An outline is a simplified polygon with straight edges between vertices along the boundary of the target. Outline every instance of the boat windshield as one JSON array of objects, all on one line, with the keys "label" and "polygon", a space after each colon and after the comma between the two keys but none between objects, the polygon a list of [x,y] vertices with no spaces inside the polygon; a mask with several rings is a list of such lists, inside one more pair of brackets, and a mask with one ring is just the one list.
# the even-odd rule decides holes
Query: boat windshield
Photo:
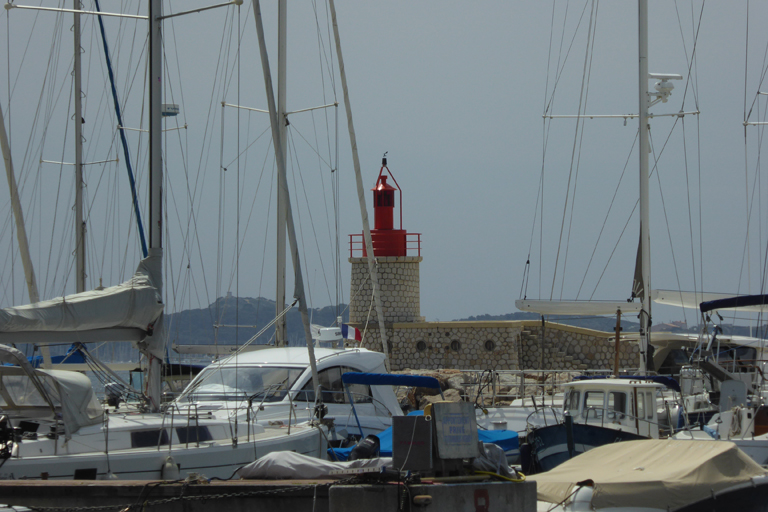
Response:
[{"label": "boat windshield", "polygon": [[258,402],[272,402],[281,401],[299,376],[304,372],[304,368],[267,366],[251,367],[209,367],[203,370],[184,393],[179,397],[178,401],[207,401],[240,400],[251,398]]}]

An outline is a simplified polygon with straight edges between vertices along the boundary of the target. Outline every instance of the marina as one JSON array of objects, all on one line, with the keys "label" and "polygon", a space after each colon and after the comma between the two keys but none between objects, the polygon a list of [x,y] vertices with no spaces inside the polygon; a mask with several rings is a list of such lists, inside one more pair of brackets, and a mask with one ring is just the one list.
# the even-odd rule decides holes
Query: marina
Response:
[{"label": "marina", "polygon": [[[560,44],[557,64],[548,57],[543,124],[543,150],[537,196],[530,190],[530,236],[503,234],[528,247],[518,299],[513,300],[506,259],[494,275],[519,313],[443,321],[422,312],[430,285],[456,282],[449,301],[469,309],[486,284],[473,283],[465,294],[458,283],[482,266],[494,243],[473,245],[477,257],[448,272],[444,263],[473,244],[461,231],[484,231],[491,221],[452,226],[449,237],[422,229],[423,223],[444,216],[490,200],[479,194],[451,196],[436,179],[430,191],[445,198],[435,210],[415,190],[420,179],[398,151],[361,164],[342,40],[348,26],[337,17],[336,1],[314,2],[301,30],[287,30],[296,8],[287,1],[234,0],[216,5],[149,0],[102,8],[98,1],[73,0],[65,5],[6,3],[8,99],[0,113],[0,138],[9,188],[7,232],[0,233],[9,253],[0,324],[0,512],[273,510],[346,512],[423,511],[475,512],[691,512],[698,510],[768,511],[768,384],[765,379],[768,300],[759,156],[747,155],[747,229],[738,279],[722,294],[705,289],[703,200],[699,194],[699,239],[694,241],[690,182],[687,204],[689,238],[673,236],[666,204],[653,204],[667,142],[691,144],[671,134],[701,120],[696,50],[675,61],[649,37],[658,1],[636,0],[637,43],[629,44],[638,82],[626,91],[638,113],[591,114],[587,102],[598,29],[598,2],[587,0],[578,15],[552,5],[550,53]],[[590,189],[608,209],[589,256],[586,240],[600,224],[597,213],[574,215],[579,168],[593,165],[614,179],[617,154],[626,160],[613,199],[595,177]],[[564,49],[569,33],[584,52],[577,115],[551,109],[572,48]],[[568,169],[564,205],[544,207],[544,189],[559,180],[545,174],[549,138],[563,136],[553,125],[575,121],[571,142],[554,142],[557,165]],[[37,73],[10,33],[12,21],[36,34],[37,24],[54,27],[47,65]],[[596,119],[638,126],[625,154],[612,146],[610,128],[597,146],[582,146],[586,123]],[[662,216],[670,245],[691,245],[691,266],[679,273],[677,260],[659,265]],[[565,283],[570,251],[589,262],[577,288]],[[695,322],[654,323],[651,311],[694,310]],[[482,173],[482,146],[466,175],[467,192]],[[20,77],[43,84],[37,101],[16,87]],[[679,288],[693,275],[693,293],[657,288],[655,283],[672,283],[670,267]],[[640,179],[630,195],[617,195],[626,170]],[[682,42],[698,50],[699,30],[680,26]],[[746,84],[743,135],[765,123],[748,117]],[[59,166],[59,183],[41,177],[44,165]],[[596,280],[589,269],[597,258],[606,266]],[[734,282],[735,259],[719,269]],[[546,231],[560,230],[557,244],[544,243]],[[606,228],[616,240],[612,249],[600,241]],[[602,282],[615,255],[620,268]],[[503,227],[522,232],[520,218]],[[548,215],[563,208],[558,227]],[[274,290],[274,301],[261,296],[264,287]],[[317,64],[306,61],[316,44]],[[289,73],[294,58],[302,71]]]}]

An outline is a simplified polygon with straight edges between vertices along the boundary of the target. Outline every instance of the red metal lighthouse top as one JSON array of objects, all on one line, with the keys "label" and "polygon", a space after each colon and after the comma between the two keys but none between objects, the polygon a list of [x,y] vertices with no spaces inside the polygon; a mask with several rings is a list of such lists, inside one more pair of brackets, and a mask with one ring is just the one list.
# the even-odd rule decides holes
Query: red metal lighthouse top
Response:
[{"label": "red metal lighthouse top", "polygon": [[[375,256],[407,256],[409,242],[412,249],[416,249],[420,257],[420,234],[408,233],[402,229],[402,190],[387,165],[386,153],[376,182],[373,189],[374,227],[371,231],[372,243]],[[361,235],[350,235],[350,257],[352,257],[355,250],[356,238],[360,237],[359,243],[362,247],[363,257],[367,256],[366,251]],[[394,229],[394,212],[396,200],[396,191],[400,196],[400,210],[399,229]],[[394,182],[395,188],[386,182],[388,177]]]},{"label": "red metal lighthouse top", "polygon": [[[384,164],[381,169],[375,187],[371,190],[373,191],[374,219],[375,230],[391,230],[394,228],[393,221],[393,216],[395,204],[395,191],[399,191],[401,200],[400,215],[400,227],[402,230],[402,191],[386,165],[386,158],[383,158]],[[383,174],[385,168],[397,186],[397,188],[393,187],[387,183],[387,175]]]}]

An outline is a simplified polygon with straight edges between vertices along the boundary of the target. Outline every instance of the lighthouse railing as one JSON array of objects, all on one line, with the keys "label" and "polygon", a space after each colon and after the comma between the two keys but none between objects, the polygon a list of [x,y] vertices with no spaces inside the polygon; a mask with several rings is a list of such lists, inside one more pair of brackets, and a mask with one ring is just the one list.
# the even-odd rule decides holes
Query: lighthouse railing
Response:
[{"label": "lighthouse railing", "polygon": [[[421,233],[406,233],[406,256],[416,256],[421,257],[421,250],[422,246],[421,239]],[[364,240],[362,232],[355,234],[350,234],[349,237],[350,258],[360,257],[364,257]]]}]

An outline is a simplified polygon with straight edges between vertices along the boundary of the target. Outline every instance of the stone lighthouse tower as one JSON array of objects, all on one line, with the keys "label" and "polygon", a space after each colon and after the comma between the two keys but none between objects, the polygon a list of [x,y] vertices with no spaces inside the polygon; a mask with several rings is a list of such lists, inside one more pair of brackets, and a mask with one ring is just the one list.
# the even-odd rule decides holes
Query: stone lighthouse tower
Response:
[{"label": "stone lighthouse tower", "polygon": [[[388,167],[385,157],[373,190],[374,227],[371,231],[373,249],[376,260],[385,323],[389,330],[394,323],[423,322],[420,312],[420,298],[419,265],[422,260],[420,234],[405,232],[402,220],[402,191]],[[368,326],[368,333],[378,340],[378,335],[372,327],[378,322],[367,261],[363,233],[350,235],[351,289],[350,293],[349,322],[361,328]],[[400,201],[398,212],[398,230],[394,226],[396,205],[398,194]],[[388,177],[394,182],[394,187],[388,183]]]}]

